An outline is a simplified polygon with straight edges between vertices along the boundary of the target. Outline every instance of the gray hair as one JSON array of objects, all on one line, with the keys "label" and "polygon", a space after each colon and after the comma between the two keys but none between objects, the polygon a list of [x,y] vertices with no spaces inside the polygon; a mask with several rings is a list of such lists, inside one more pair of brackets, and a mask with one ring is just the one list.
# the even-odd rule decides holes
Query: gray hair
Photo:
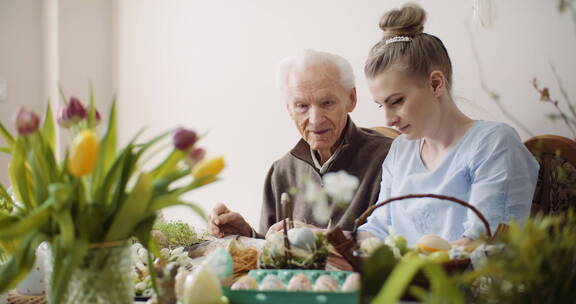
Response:
[{"label": "gray hair", "polygon": [[352,67],[348,61],[342,57],[331,53],[317,51],[310,49],[306,49],[296,55],[282,59],[277,66],[276,73],[276,82],[277,86],[285,97],[287,96],[287,82],[291,71],[296,68],[303,69],[307,67],[326,65],[334,66],[339,72],[339,81],[342,87],[347,91],[352,90],[355,86],[355,79]]}]

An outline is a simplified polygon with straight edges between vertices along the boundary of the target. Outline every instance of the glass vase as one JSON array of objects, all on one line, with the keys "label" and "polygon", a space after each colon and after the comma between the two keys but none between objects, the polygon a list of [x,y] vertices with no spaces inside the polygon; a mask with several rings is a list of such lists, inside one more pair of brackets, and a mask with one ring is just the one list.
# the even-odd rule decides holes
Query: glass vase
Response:
[{"label": "glass vase", "polygon": [[85,257],[74,271],[70,279],[68,286],[61,303],[66,304],[101,304],[99,303],[131,304],[134,302],[130,247],[128,242],[113,242],[115,243],[92,244],[86,253]]}]

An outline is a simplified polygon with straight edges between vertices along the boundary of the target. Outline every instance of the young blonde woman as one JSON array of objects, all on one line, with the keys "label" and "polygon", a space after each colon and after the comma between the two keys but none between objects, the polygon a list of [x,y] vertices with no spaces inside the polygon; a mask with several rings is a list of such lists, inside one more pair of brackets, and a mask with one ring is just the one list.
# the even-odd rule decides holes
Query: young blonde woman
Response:
[{"label": "young blonde woman", "polygon": [[[401,195],[431,193],[452,196],[468,202],[476,207],[487,219],[492,230],[499,224],[514,219],[522,221],[528,216],[539,169],[538,165],[513,128],[503,123],[474,120],[462,113],[455,104],[451,95],[452,77],[452,65],[446,49],[438,37],[422,32],[427,13],[420,7],[414,4],[408,4],[399,9],[388,11],[382,17],[379,25],[383,32],[383,38],[371,49],[365,68],[369,88],[377,105],[382,108],[387,124],[403,133],[395,140],[383,165],[383,174],[378,202]],[[470,210],[452,203],[431,199],[413,199],[394,202],[375,210],[360,230],[366,236],[370,234],[382,238],[386,236],[391,226],[396,233],[406,237],[409,243],[415,244],[423,234],[436,234],[455,244],[467,244],[486,231],[480,221]]]}]

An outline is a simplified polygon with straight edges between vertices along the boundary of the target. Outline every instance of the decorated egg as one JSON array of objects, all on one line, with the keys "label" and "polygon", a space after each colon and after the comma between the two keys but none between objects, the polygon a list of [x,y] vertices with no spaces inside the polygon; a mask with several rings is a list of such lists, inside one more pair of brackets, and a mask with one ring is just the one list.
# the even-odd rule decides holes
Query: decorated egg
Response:
[{"label": "decorated egg", "polygon": [[209,270],[213,272],[218,278],[220,282],[224,282],[232,276],[233,272],[233,262],[232,258],[230,254],[226,249],[222,248],[218,248],[209,255],[203,263],[207,268]]},{"label": "decorated egg", "polygon": [[294,228],[288,231],[288,239],[291,245],[306,250],[311,251],[316,248],[316,240],[314,232],[310,229],[305,227],[299,228]]},{"label": "decorated egg", "polygon": [[221,299],[222,295],[220,283],[216,275],[204,267],[198,268],[188,275],[184,284],[183,300],[183,304],[211,304],[222,303]]},{"label": "decorated egg", "polygon": [[285,290],[286,288],[280,279],[275,275],[270,274],[265,277],[261,282],[259,288],[259,290],[263,291],[272,290]]},{"label": "decorated egg", "polygon": [[312,290],[312,286],[310,281],[308,277],[303,274],[295,274],[290,280],[287,287],[287,290],[292,291],[308,291]]},{"label": "decorated egg", "polygon": [[347,277],[342,286],[341,291],[346,292],[352,292],[360,290],[361,282],[361,278],[359,273],[355,272],[354,272]]},{"label": "decorated egg", "polygon": [[232,284],[231,289],[232,290],[257,290],[258,288],[258,284],[254,278],[248,275],[243,275],[245,276],[240,277],[236,282]]},{"label": "decorated egg", "polygon": [[314,285],[314,289],[312,289],[316,292],[334,292],[338,290],[339,285],[338,283],[332,276],[328,275],[319,276]]},{"label": "decorated egg", "polygon": [[429,253],[437,251],[446,250],[450,250],[451,246],[450,245],[447,241],[440,237],[436,235],[425,235],[420,238],[416,246],[424,252]]}]

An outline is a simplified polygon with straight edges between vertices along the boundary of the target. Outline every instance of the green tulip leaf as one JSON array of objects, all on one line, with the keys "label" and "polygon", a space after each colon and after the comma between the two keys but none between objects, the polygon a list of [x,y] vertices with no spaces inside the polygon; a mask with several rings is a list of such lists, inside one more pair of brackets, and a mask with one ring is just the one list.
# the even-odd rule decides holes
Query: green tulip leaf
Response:
[{"label": "green tulip leaf", "polygon": [[37,231],[48,222],[50,216],[51,206],[50,204],[44,204],[38,208],[34,209],[28,216],[6,227],[2,227],[0,231],[0,240],[10,240],[19,238],[33,231]]},{"label": "green tulip leaf", "polygon": [[132,191],[123,203],[119,206],[119,210],[116,214],[105,239],[105,241],[125,240],[132,236],[133,229],[142,221],[147,211],[152,191],[152,178],[146,173],[141,173]]},{"label": "green tulip leaf", "polygon": [[430,263],[428,260],[415,256],[405,257],[394,269],[384,285],[371,303],[378,304],[397,303],[416,274],[425,264]]},{"label": "green tulip leaf", "polygon": [[23,237],[15,252],[5,264],[0,265],[0,294],[6,293],[17,286],[18,283],[25,278],[34,265],[36,254],[36,249],[42,242],[47,240],[46,234],[38,233],[32,233],[24,237]]},{"label": "green tulip leaf", "polygon": [[13,146],[15,141],[13,136],[10,133],[4,126],[1,122],[0,124],[0,133],[9,147],[11,147]]},{"label": "green tulip leaf", "polygon": [[114,164],[116,155],[117,130],[116,115],[116,101],[114,98],[110,111],[109,115],[108,126],[106,132],[102,138],[100,145],[98,160],[94,181],[95,186],[93,190],[97,190],[101,184],[101,180],[102,178]]},{"label": "green tulip leaf", "polygon": [[43,136],[52,150],[55,150],[56,144],[56,133],[53,113],[51,107],[50,100],[48,100],[48,103],[46,109],[45,115],[43,119],[43,124],[41,130],[41,132]]}]

